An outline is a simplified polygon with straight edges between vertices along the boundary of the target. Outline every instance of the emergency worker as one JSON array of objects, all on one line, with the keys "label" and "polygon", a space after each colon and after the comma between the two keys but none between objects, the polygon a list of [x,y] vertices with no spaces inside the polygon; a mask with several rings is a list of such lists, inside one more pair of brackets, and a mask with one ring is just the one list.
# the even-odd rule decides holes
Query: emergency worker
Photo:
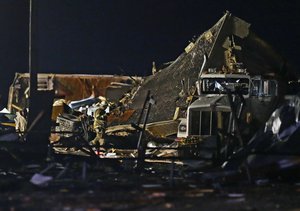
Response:
[{"label": "emergency worker", "polygon": [[96,133],[96,136],[91,142],[92,145],[101,146],[105,145],[104,144],[104,136],[106,127],[107,119],[107,115],[106,110],[108,105],[106,101],[102,101],[96,104],[96,106],[97,108],[94,113],[94,119],[93,128]]},{"label": "emergency worker", "polygon": [[225,50],[224,54],[225,58],[225,62],[226,68],[229,73],[233,73],[234,71],[235,66],[234,68],[234,66],[237,62],[236,58],[234,54],[233,49],[234,48],[230,47],[226,50]]},{"label": "emergency worker", "polygon": [[16,112],[16,116],[14,120],[15,122],[15,128],[16,132],[20,133],[19,134],[19,137],[22,138],[24,137],[24,132],[25,132],[27,128],[26,111],[27,110],[24,110]]}]

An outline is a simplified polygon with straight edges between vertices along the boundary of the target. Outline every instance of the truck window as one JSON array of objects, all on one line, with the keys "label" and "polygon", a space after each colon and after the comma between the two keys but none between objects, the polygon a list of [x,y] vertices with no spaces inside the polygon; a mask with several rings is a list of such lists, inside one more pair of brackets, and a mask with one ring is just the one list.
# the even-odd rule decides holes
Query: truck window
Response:
[{"label": "truck window", "polygon": [[233,93],[238,93],[238,92],[244,95],[248,95],[249,93],[249,79],[247,78],[203,78],[202,81],[202,93],[207,94],[227,94],[226,89],[230,90]]},{"label": "truck window", "polygon": [[252,80],[251,93],[252,96],[277,96],[278,94],[278,82],[275,80],[268,80],[258,79],[256,80]]}]

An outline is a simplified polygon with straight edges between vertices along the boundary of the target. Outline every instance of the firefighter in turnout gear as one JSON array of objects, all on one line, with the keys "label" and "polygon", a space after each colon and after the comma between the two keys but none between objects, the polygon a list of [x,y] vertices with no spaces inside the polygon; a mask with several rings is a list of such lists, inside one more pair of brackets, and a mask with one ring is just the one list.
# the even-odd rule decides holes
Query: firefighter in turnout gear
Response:
[{"label": "firefighter in turnout gear", "polygon": [[91,144],[97,146],[103,146],[105,142],[104,141],[104,136],[106,127],[107,119],[107,115],[106,110],[108,105],[106,101],[102,101],[96,104],[98,108],[97,108],[94,113],[94,119],[93,128],[96,133],[96,137],[91,141]]}]

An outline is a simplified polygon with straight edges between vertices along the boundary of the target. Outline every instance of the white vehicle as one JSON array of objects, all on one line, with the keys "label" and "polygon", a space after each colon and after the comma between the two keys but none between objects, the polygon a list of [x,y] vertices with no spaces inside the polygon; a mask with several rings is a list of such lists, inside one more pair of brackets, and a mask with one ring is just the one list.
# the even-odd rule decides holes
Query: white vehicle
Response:
[{"label": "white vehicle", "polygon": [[[273,98],[278,95],[278,84],[276,80],[271,80],[263,79],[259,76],[251,77],[245,74],[203,74],[200,79],[197,87],[198,89],[199,98],[190,105],[187,110],[187,119],[182,119],[179,125],[178,137],[186,137],[196,135],[212,135],[216,129],[225,129],[229,132],[235,132],[229,130],[234,129],[233,125],[232,110],[228,97],[228,92],[233,95],[239,95],[243,97],[246,103],[246,104],[255,103],[259,109],[259,104],[263,104],[269,106],[267,102],[271,102]],[[256,112],[251,112],[251,108],[254,105],[238,105],[236,97],[234,96],[235,106],[239,107],[236,114],[238,117],[242,115],[242,106],[248,106],[248,114],[244,114],[249,118]],[[230,128],[225,128],[225,125]]]},{"label": "white vehicle", "polygon": [[186,119],[181,119],[179,124],[177,137],[198,144],[197,148],[198,152],[205,148],[212,149],[214,154],[219,153],[224,146],[229,145],[233,147],[243,145],[243,142],[247,141],[267,119],[273,110],[278,94],[278,84],[276,80],[263,79],[259,76],[252,77],[244,73],[227,74],[211,73],[201,74],[197,86],[199,97],[188,107]]}]

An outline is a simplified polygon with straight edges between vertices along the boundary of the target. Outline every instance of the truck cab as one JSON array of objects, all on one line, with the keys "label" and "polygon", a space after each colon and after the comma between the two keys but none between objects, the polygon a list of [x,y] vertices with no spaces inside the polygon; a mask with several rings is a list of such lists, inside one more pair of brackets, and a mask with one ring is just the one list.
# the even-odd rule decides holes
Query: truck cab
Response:
[{"label": "truck cab", "polygon": [[[278,82],[274,79],[266,79],[261,76],[251,76],[245,72],[239,73],[229,73],[231,74],[208,72],[201,75],[196,85],[198,92],[198,97],[192,104],[188,106],[186,118],[181,120],[178,127],[178,137],[188,142],[191,140],[198,143],[198,150],[201,149],[201,143],[207,143],[209,139],[211,149],[220,150],[225,145],[233,142],[237,145],[241,145],[247,140],[243,140],[253,135],[257,125],[253,119],[263,118],[267,119],[269,115],[264,112],[263,108],[268,108],[272,106],[273,100],[278,94]],[[249,129],[254,126],[252,131]]]}]

